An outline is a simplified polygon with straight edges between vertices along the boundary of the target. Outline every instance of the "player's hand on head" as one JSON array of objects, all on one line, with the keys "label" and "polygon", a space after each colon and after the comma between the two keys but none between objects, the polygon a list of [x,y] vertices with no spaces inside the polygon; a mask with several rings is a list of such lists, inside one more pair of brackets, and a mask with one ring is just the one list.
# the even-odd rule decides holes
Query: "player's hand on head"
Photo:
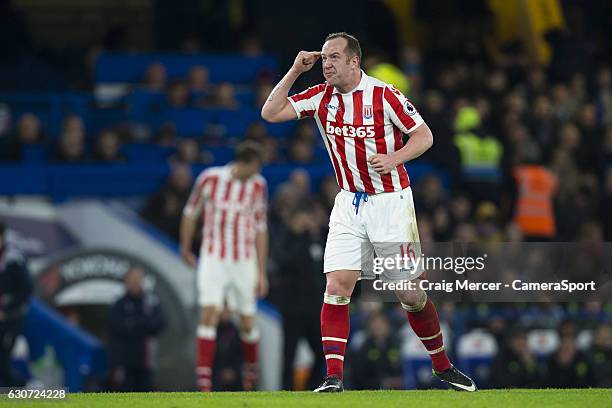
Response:
[{"label": "player's hand on head", "polygon": [[385,154],[375,154],[368,159],[369,163],[376,172],[380,174],[389,174],[398,164],[391,155]]},{"label": "player's hand on head", "polygon": [[310,70],[321,56],[321,52],[317,51],[300,51],[297,56],[293,64],[293,69],[299,73],[302,73]]}]

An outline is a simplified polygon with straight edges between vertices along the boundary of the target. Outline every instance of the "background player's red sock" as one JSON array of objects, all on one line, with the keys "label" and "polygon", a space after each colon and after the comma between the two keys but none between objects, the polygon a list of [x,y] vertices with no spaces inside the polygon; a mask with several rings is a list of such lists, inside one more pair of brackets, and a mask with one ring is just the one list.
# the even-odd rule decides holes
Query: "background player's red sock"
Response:
[{"label": "background player's red sock", "polygon": [[324,301],[321,312],[321,328],[323,351],[325,355],[327,368],[327,375],[343,378],[343,365],[346,346],[348,339],[350,330],[349,307],[350,297],[330,295],[326,293],[324,297]]},{"label": "background player's red sock", "polygon": [[430,355],[433,367],[436,372],[442,372],[449,368],[451,364],[444,349],[443,337],[440,328],[439,318],[434,304],[425,295],[422,302],[414,306],[402,304],[402,307],[407,311],[408,321],[416,334],[422,342]]},{"label": "background player's red sock", "polygon": [[216,347],[216,328],[212,326],[199,325],[197,329],[197,365],[196,370],[197,380],[197,384],[201,391],[206,392],[210,392],[212,389],[212,371]]},{"label": "background player's red sock", "polygon": [[244,361],[243,380],[243,387],[245,391],[250,391],[254,389],[258,380],[258,354],[259,332],[257,328],[253,328],[247,333],[241,333],[241,341],[243,352]]}]

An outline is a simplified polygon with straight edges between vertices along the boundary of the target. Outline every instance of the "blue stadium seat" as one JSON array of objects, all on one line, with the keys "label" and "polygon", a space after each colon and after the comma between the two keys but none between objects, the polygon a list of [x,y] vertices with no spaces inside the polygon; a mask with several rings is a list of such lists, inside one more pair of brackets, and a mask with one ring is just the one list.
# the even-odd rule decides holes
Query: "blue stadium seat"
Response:
[{"label": "blue stadium seat", "polygon": [[122,148],[123,153],[125,154],[129,162],[134,164],[141,163],[165,163],[170,156],[175,152],[175,148],[163,147],[147,143],[130,143],[124,145]]},{"label": "blue stadium seat", "polygon": [[234,149],[230,147],[220,146],[216,146],[214,147],[206,147],[205,150],[213,155],[213,165],[224,165],[233,160],[234,156]]},{"label": "blue stadium seat", "polygon": [[137,89],[129,94],[126,99],[129,118],[138,121],[144,121],[151,117],[153,112],[159,112],[163,108],[165,97],[164,93],[142,89]]},{"label": "blue stadium seat", "polygon": [[297,125],[297,121],[287,121],[289,122],[277,123],[266,123],[266,129],[270,135],[279,138],[289,138],[294,132]]},{"label": "blue stadium seat", "polygon": [[210,110],[193,108],[181,108],[179,109],[165,109],[161,114],[157,116],[158,120],[157,121],[158,125],[168,122],[172,122],[176,127],[179,136],[186,137],[201,137],[205,133],[207,125],[213,120],[213,114]]},{"label": "blue stadium seat", "polygon": [[97,83],[140,83],[148,66],[155,62],[159,62],[165,65],[169,79],[186,77],[192,66],[199,65],[205,66],[209,72],[209,79],[213,84],[225,81],[234,83],[245,84],[253,81],[261,71],[276,72],[278,64],[275,58],[270,56],[265,56],[253,58],[232,54],[223,55],[217,54],[186,55],[182,54],[157,54],[153,53],[141,54],[113,53],[104,53],[99,56],[96,62],[95,79]]},{"label": "blue stadium seat", "polygon": [[97,134],[101,131],[107,129],[115,128],[119,125],[123,124],[127,119],[127,112],[123,109],[95,109],[90,112],[89,119],[89,124],[88,131],[92,134]]},{"label": "blue stadium seat", "polygon": [[254,106],[255,102],[255,97],[253,93],[250,89],[238,89],[236,92],[236,97],[240,103],[242,107],[249,107]]},{"label": "blue stadium seat", "polygon": [[233,137],[243,137],[245,134],[248,127],[254,122],[261,121],[261,119],[259,111],[255,109],[246,109],[233,110],[217,109],[211,111],[214,122],[223,127],[223,131],[226,136]]},{"label": "blue stadium seat", "polygon": [[41,163],[45,161],[47,157],[47,150],[46,146],[42,145],[32,145],[28,146],[24,146],[22,153],[23,153],[23,161],[26,163]]}]

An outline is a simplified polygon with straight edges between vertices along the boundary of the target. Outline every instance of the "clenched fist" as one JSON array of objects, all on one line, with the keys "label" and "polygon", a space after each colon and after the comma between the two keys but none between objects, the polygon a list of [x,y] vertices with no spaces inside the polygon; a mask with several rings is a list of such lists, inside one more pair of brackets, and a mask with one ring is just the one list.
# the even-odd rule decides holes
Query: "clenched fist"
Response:
[{"label": "clenched fist", "polygon": [[310,70],[321,56],[321,52],[315,51],[300,51],[297,56],[293,64],[292,69],[298,73],[302,73]]}]

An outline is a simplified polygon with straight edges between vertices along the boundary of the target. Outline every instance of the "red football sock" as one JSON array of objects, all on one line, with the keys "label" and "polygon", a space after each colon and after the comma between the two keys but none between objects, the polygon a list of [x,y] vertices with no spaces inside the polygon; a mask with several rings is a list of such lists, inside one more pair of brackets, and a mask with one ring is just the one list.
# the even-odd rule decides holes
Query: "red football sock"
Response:
[{"label": "red football sock", "polygon": [[245,364],[257,364],[258,360],[258,341],[253,342],[249,342],[244,340],[241,341],[244,359]]},{"label": "red football sock", "polygon": [[348,339],[350,330],[349,307],[348,303],[350,298],[346,297],[334,296],[326,294],[324,303],[321,312],[321,328],[323,351],[325,355],[327,368],[327,375],[343,378],[343,365],[346,346]]},{"label": "red football sock", "polygon": [[212,389],[212,370],[214,361],[216,346],[216,329],[213,327],[200,325],[202,326],[198,326],[197,335],[197,365],[196,369],[197,381],[198,386],[202,392],[210,392]]},{"label": "red football sock", "polygon": [[443,337],[440,328],[439,318],[434,304],[428,299],[423,308],[419,311],[407,311],[408,320],[415,333],[420,339],[430,355],[433,367],[436,372],[441,372],[451,367],[451,364],[444,349]]},{"label": "red football sock", "polygon": [[243,387],[245,391],[251,391],[255,389],[258,378],[258,369],[257,365],[258,361],[258,354],[259,332],[256,327],[249,332],[241,334],[241,342],[243,353],[244,362],[243,379]]}]

